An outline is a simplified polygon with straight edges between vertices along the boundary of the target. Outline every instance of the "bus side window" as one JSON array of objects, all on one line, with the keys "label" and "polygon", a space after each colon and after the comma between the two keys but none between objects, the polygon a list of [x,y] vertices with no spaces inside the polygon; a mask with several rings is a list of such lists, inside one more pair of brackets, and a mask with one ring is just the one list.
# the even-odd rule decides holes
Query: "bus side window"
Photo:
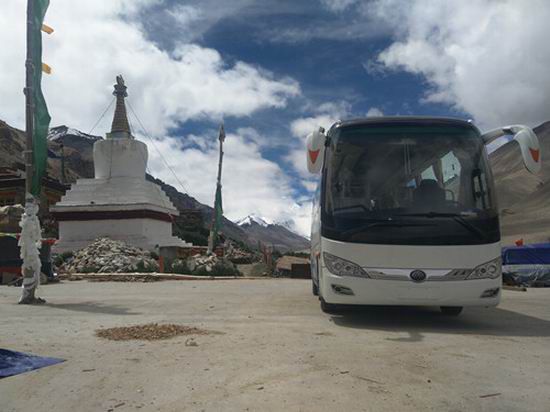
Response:
[{"label": "bus side window", "polygon": [[476,205],[476,207],[480,208],[485,209],[489,203],[489,196],[488,192],[486,188],[486,178],[485,173],[481,173],[480,169],[476,169],[472,172],[473,188],[473,193]]},{"label": "bus side window", "polygon": [[453,151],[450,151],[441,158],[443,187],[446,192],[446,199],[453,201],[460,201],[461,190],[460,189],[460,174],[462,169],[460,161]]},{"label": "bus side window", "polygon": [[484,207],[488,207],[489,203],[490,205],[489,193],[486,176],[484,172],[482,172],[479,177],[481,186],[482,186],[482,194],[483,200],[482,198],[483,205]]}]

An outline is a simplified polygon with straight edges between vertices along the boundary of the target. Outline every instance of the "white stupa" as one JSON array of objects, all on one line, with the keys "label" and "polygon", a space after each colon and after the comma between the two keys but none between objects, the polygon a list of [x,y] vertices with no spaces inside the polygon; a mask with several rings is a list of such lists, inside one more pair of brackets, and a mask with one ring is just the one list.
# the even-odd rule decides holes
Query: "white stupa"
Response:
[{"label": "white stupa", "polygon": [[59,225],[59,240],[54,247],[56,252],[81,249],[99,237],[107,237],[150,250],[165,246],[178,246],[185,247],[191,245],[172,235],[172,221],[179,213],[167,196],[158,185],[145,179],[148,154],[147,147],[144,143],[134,139],[130,130],[125,106],[126,88],[122,76],[118,76],[113,93],[116,97],[116,104],[111,133],[108,133],[105,140],[95,141],[93,148],[95,179],[79,179],[51,210]]}]

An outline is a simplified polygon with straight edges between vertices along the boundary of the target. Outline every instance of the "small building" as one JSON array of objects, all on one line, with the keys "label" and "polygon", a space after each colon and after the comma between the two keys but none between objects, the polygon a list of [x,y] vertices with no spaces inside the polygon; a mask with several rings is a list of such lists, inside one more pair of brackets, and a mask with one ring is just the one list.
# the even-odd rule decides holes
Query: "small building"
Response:
[{"label": "small building", "polygon": [[296,278],[300,278],[307,279],[311,278],[311,270],[310,263],[309,259],[300,257],[293,256],[289,256],[285,255],[278,259],[276,263],[275,271],[277,275],[285,277]]},{"label": "small building", "polygon": [[111,131],[104,140],[97,140],[93,145],[94,179],[79,179],[54,207],[49,208],[59,224],[59,242],[53,247],[56,252],[81,249],[100,237],[107,237],[149,250],[157,250],[162,247],[188,247],[192,245],[172,235],[172,223],[179,213],[160,186],[146,179],[148,151],[144,143],[135,139],[130,130],[125,103],[127,89],[121,76],[118,77],[113,93],[116,97],[116,106]]},{"label": "small building", "polygon": [[[10,206],[18,204],[25,205],[25,173],[21,170],[15,168],[5,167],[0,167],[0,206]],[[47,213],[50,206],[58,202],[65,193],[69,186],[62,183],[48,176],[44,176],[42,180],[42,187],[39,204],[40,208],[39,214]]]}]

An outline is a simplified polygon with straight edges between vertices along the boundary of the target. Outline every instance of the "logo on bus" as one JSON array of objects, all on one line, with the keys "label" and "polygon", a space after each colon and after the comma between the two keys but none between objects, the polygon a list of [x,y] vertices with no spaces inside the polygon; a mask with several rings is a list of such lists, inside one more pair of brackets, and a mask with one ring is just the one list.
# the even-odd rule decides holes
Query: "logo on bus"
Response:
[{"label": "logo on bus", "polygon": [[410,273],[410,277],[412,281],[417,282],[422,282],[426,280],[427,276],[425,272],[421,270],[415,270]]}]

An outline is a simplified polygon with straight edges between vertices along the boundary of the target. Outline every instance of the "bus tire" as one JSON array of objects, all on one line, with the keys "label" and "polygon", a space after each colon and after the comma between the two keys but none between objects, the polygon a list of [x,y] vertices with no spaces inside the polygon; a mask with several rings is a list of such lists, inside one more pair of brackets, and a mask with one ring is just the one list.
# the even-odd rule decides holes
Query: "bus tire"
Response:
[{"label": "bus tire", "polygon": [[312,294],[315,296],[319,296],[319,291],[318,287],[312,279]]},{"label": "bus tire", "polygon": [[325,298],[320,297],[320,303],[321,309],[324,313],[331,314],[335,314],[339,313],[340,307],[340,305],[327,303],[324,299]]},{"label": "bus tire", "polygon": [[463,307],[457,306],[443,306],[439,308],[443,314],[447,316],[451,316],[454,317],[459,316],[463,309]]}]

